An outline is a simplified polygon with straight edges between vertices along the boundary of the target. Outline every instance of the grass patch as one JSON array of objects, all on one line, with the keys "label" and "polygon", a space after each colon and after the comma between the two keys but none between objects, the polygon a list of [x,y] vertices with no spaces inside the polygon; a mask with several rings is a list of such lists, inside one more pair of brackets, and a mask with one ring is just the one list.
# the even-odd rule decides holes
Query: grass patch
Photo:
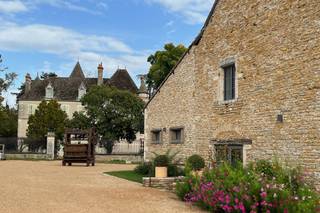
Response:
[{"label": "grass patch", "polygon": [[133,171],[115,171],[113,172],[105,172],[105,174],[106,174],[120,178],[135,182],[142,183],[142,181],[143,175],[138,174]]},{"label": "grass patch", "polygon": [[126,164],[126,161],[124,160],[110,160],[108,161],[104,161],[104,163],[109,164]]}]

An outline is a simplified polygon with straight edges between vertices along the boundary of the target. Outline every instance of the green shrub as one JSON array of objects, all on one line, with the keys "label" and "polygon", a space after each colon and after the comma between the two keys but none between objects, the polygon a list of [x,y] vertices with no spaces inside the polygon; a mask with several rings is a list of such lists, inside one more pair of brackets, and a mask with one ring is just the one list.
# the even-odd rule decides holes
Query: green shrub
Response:
[{"label": "green shrub", "polygon": [[205,166],[205,162],[203,158],[201,156],[197,155],[194,155],[190,156],[187,160],[187,167],[189,167],[194,171],[198,171],[204,168]]},{"label": "green shrub", "polygon": [[184,170],[176,165],[172,164],[169,164],[168,167],[168,176],[171,177],[184,176]]},{"label": "green shrub", "polygon": [[135,167],[134,171],[139,174],[144,175],[152,175],[153,167],[152,163],[148,162],[144,162],[140,164]]},{"label": "green shrub", "polygon": [[159,155],[155,157],[154,161],[154,165],[157,167],[167,167],[169,164],[169,159],[167,155]]},{"label": "green shrub", "polygon": [[176,185],[176,193],[178,197],[180,200],[184,200],[187,194],[191,192],[192,187],[191,184],[188,183],[188,181],[184,181],[182,182],[177,182]]}]

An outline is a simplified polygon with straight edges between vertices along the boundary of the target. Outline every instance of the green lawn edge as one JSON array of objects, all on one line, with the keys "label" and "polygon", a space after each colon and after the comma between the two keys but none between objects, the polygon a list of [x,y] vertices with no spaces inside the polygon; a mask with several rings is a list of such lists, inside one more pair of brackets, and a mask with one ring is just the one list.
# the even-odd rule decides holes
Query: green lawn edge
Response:
[{"label": "green lawn edge", "polygon": [[143,175],[138,174],[131,170],[127,171],[120,171],[104,172],[104,174],[105,174],[120,178],[135,182],[139,183],[143,183],[142,182]]}]

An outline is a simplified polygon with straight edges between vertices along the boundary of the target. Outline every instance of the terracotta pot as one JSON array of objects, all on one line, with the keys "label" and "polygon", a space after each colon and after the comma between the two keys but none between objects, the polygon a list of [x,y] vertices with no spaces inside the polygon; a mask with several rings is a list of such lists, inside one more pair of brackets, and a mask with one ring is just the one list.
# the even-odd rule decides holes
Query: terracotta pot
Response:
[{"label": "terracotta pot", "polygon": [[155,177],[160,178],[168,177],[167,176],[167,167],[156,167],[155,170]]}]

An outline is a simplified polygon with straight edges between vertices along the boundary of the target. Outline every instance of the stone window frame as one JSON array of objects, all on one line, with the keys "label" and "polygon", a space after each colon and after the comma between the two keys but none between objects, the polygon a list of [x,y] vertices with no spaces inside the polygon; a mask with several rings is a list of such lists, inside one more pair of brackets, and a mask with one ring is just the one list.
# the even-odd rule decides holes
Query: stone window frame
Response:
[{"label": "stone window frame", "polygon": [[[183,144],[184,142],[185,134],[184,136],[185,132],[184,129],[186,129],[182,126],[177,126],[175,127],[170,127],[169,132],[169,138],[170,144]],[[175,140],[173,139],[173,135],[176,131],[180,131],[180,140]]]},{"label": "stone window frame", "polygon": [[[214,151],[214,158],[216,161],[217,164],[218,162],[217,163],[216,152],[216,147],[219,146],[227,146],[227,147],[232,149],[236,149],[241,147],[242,151],[241,155],[242,159],[242,163],[244,167],[245,166],[247,165],[247,153],[251,150],[252,146],[252,140],[250,139],[235,139],[225,140],[217,139],[213,139],[212,141],[211,139],[211,143],[213,146],[214,147],[210,146]],[[228,161],[233,160],[229,158],[232,156],[228,156]],[[230,153],[227,154],[230,155]]]},{"label": "stone window frame", "polygon": [[[151,143],[154,144],[162,144],[163,142],[163,132],[161,128],[157,128],[153,129],[149,132],[151,132]],[[154,138],[155,134],[159,134],[159,141],[155,140],[156,137],[155,136]]]},{"label": "stone window frame", "polygon": [[[237,63],[235,57],[230,57],[225,59],[220,62],[219,74],[218,93],[218,97],[217,97],[219,105],[220,104],[228,104],[232,103],[237,102],[238,98],[238,84],[239,72],[239,68]],[[224,72],[226,67],[230,66],[233,65],[235,66],[235,90],[234,99],[228,100],[224,100]]]}]

